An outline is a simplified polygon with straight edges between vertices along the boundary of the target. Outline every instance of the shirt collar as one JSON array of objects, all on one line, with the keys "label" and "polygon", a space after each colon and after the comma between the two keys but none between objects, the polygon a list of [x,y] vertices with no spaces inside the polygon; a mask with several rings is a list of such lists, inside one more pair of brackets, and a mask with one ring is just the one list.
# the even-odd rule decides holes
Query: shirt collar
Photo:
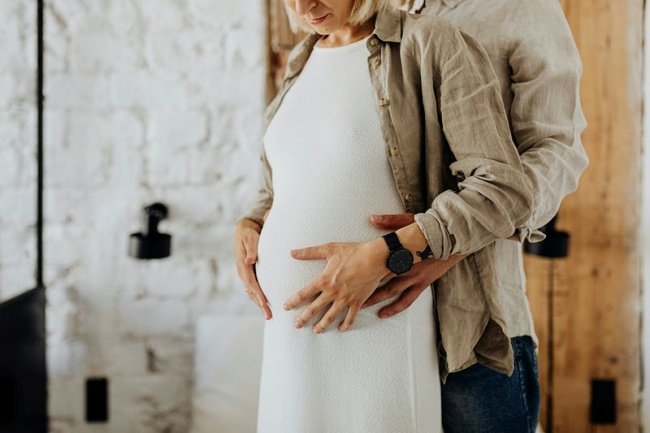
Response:
[{"label": "shirt collar", "polygon": [[379,11],[375,23],[375,28],[374,32],[383,42],[401,42],[402,29],[401,14],[399,10],[392,7],[388,7]]},{"label": "shirt collar", "polygon": [[433,0],[439,2],[441,2],[440,1],[450,8],[454,8],[464,0]]},{"label": "shirt collar", "polygon": [[[400,42],[402,33],[401,12],[394,8],[388,7],[379,11],[375,22],[375,28],[373,33],[381,40],[385,42]],[[320,38],[320,34],[311,33],[298,44],[287,60],[287,66],[284,78],[290,78],[301,72],[315,45]]]}]

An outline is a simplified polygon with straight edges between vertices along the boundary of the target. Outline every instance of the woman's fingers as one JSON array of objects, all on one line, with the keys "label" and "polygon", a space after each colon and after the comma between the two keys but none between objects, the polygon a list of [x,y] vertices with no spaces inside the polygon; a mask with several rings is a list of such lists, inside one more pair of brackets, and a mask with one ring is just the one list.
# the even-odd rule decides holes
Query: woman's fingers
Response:
[{"label": "woman's fingers", "polygon": [[379,317],[383,319],[391,317],[405,310],[410,307],[410,306],[428,286],[420,287],[413,286],[403,292],[399,299],[392,303],[380,309],[378,313]]},{"label": "woman's fingers", "polygon": [[256,277],[254,266],[257,260],[257,252],[258,248],[260,227],[258,223],[246,225],[242,223],[236,227],[234,238],[237,271],[240,279],[245,283],[247,294],[258,306],[264,314],[267,320],[272,318],[272,311]]},{"label": "woman's fingers", "polygon": [[343,332],[346,331],[352,327],[355,321],[357,315],[360,308],[358,304],[353,304],[349,306],[345,319],[339,327],[339,331]]},{"label": "woman's fingers", "polygon": [[325,315],[318,323],[314,325],[312,329],[314,333],[319,334],[325,331],[329,327],[340,314],[342,310],[346,307],[346,304],[342,302],[334,302]]},{"label": "woman's fingers", "polygon": [[335,243],[328,243],[320,245],[314,246],[295,249],[290,251],[291,255],[294,259],[303,260],[319,260],[327,259],[330,255],[335,247]]},{"label": "woman's fingers", "polygon": [[295,328],[301,328],[310,320],[315,316],[324,308],[328,306],[331,301],[327,299],[322,293],[302,312],[295,322]]},{"label": "woman's fingers", "polygon": [[316,279],[309,284],[307,286],[296,293],[284,303],[284,307],[287,311],[292,309],[298,306],[308,302],[321,292],[325,285],[320,279]]},{"label": "woman's fingers", "polygon": [[234,242],[237,255],[245,264],[250,265],[255,263],[257,259],[257,252],[259,240],[259,231],[249,226],[241,228],[237,227],[234,238]]},{"label": "woman's fingers", "polygon": [[253,270],[251,265],[250,270],[251,278],[250,276],[250,286],[251,286],[250,290],[257,300],[258,304],[264,313],[267,320],[272,319],[272,312],[269,305],[268,306],[268,301],[259,284],[254,274]]},{"label": "woman's fingers", "polygon": [[245,263],[246,254],[243,242],[236,252],[237,256],[236,265],[238,274],[240,278],[244,283],[246,287],[247,294],[251,298],[264,314],[267,320],[273,317],[266,298],[258,283],[254,270],[254,265]]}]

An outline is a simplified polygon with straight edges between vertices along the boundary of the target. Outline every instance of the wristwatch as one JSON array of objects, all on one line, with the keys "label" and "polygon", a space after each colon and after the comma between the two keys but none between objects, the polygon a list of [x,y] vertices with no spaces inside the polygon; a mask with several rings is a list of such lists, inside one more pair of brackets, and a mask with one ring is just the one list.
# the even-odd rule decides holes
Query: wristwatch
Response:
[{"label": "wristwatch", "polygon": [[408,250],[404,248],[395,232],[392,232],[382,236],[387,244],[389,250],[389,254],[386,265],[390,271],[396,274],[401,274],[407,272],[412,266],[414,259],[412,253]]}]

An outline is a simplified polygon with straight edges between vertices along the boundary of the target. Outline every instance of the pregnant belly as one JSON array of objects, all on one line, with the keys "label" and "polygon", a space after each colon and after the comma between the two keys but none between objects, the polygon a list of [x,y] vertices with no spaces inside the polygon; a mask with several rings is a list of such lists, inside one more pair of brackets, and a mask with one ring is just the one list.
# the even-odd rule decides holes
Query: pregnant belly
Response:
[{"label": "pregnant belly", "polygon": [[[281,333],[294,330],[293,323],[302,312],[307,304],[286,312],[283,307],[284,302],[319,276],[327,265],[325,260],[297,260],[291,257],[290,250],[297,248],[319,245],[328,242],[361,242],[374,239],[387,232],[376,228],[367,222],[366,212],[341,224],[340,220],[323,218],[319,215],[300,214],[307,218],[294,219],[295,212],[280,213],[281,208],[275,208],[269,214],[260,236],[256,269],[257,278],[273,313],[273,322],[267,322],[267,330]],[[384,333],[388,329],[398,329],[402,332],[424,332],[427,339],[433,325],[433,303],[431,290],[425,290],[407,310],[387,320],[377,318],[377,313],[382,307],[393,302],[394,298],[386,300],[376,305],[359,311],[353,329]],[[323,316],[325,309],[307,324],[307,329]],[[334,323],[339,324],[345,317],[342,313]],[[311,338],[312,333],[308,332],[300,335]]]},{"label": "pregnant belly", "polygon": [[319,276],[325,270],[326,260],[298,260],[293,258],[290,253],[292,249],[319,245],[329,242],[360,242],[372,240],[388,232],[377,229],[371,225],[365,212],[357,217],[348,218],[344,221],[321,214],[313,214],[293,211],[283,212],[281,207],[274,206],[268,216],[260,235],[258,247],[258,260],[256,266],[256,273],[259,284],[266,296],[275,317],[280,313],[284,313],[283,306],[284,302]]}]

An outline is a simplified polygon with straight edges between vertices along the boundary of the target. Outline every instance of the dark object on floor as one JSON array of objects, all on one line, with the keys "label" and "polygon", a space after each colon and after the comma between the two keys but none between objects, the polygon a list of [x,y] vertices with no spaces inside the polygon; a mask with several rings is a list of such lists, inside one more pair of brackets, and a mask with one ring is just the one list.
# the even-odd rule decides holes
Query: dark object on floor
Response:
[{"label": "dark object on floor", "polygon": [[129,256],[140,259],[160,259],[170,256],[171,252],[171,236],[168,234],[158,233],[158,226],[159,222],[167,217],[168,213],[167,207],[161,203],[155,203],[144,208],[146,220],[146,231],[143,233],[134,233],[130,235],[129,250]]},{"label": "dark object on floor", "polygon": [[105,378],[90,378],[86,380],[86,392],[85,396],[86,406],[86,421],[91,422],[104,422],[108,421],[108,380]]},{"label": "dark object on floor", "polygon": [[592,424],[616,424],[617,415],[616,414],[616,382],[613,380],[599,380],[593,379],[591,385],[591,394],[590,417]]},{"label": "dark object on floor", "polygon": [[555,224],[557,219],[557,215],[546,225],[539,229],[546,234],[546,239],[540,242],[534,243],[525,242],[524,247],[524,251],[530,254],[548,258],[564,258],[568,256],[570,235],[566,232],[555,230]]},{"label": "dark object on floor", "polygon": [[0,433],[47,433],[47,390],[45,312],[45,288],[34,288],[0,304]]}]

